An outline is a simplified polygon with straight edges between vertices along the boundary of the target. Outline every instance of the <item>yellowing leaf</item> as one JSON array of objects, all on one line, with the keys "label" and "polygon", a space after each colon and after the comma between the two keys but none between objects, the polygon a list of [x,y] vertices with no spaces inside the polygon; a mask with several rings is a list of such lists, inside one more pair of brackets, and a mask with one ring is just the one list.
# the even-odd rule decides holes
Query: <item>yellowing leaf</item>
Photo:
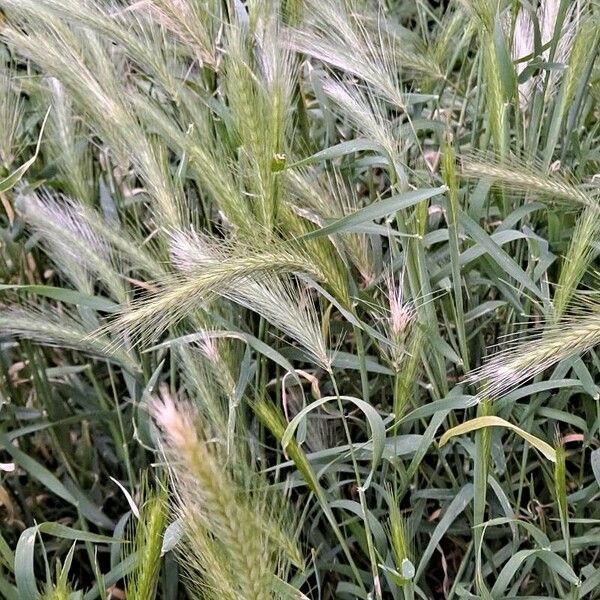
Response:
[{"label": "yellowing leaf", "polygon": [[514,431],[533,446],[550,461],[556,463],[556,452],[549,444],[543,441],[513,424],[497,416],[483,416],[472,419],[445,432],[440,441],[440,447],[444,445],[453,437],[486,427],[504,427]]}]

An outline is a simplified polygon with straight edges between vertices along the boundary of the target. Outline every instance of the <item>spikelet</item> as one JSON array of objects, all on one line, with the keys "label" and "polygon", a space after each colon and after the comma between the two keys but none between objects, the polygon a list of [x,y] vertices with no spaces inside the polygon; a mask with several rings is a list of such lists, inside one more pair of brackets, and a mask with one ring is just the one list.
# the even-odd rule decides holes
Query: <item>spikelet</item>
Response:
[{"label": "spikelet", "polygon": [[20,150],[17,144],[19,135],[20,125],[22,123],[24,104],[22,99],[19,94],[19,88],[16,73],[7,67],[0,70],[0,122],[4,125],[0,130],[0,162],[7,170],[11,168],[16,155]]},{"label": "spikelet", "polygon": [[[521,7],[518,13],[515,23],[512,50],[513,60],[518,61],[516,65],[517,75],[521,74],[527,66],[527,62],[522,60],[530,55],[533,60],[534,46],[534,24],[528,11]],[[566,64],[570,56],[581,15],[578,3],[572,3],[563,22],[555,57],[556,62]],[[560,4],[559,0],[543,0],[537,10],[537,19],[540,32],[540,41],[542,46],[548,46],[556,32],[558,13]],[[526,111],[529,107],[534,89],[541,89],[542,81],[542,75],[537,75],[519,83],[519,100],[522,111]],[[559,70],[555,69],[549,72],[549,79],[546,93],[548,99],[556,90],[561,74]],[[550,51],[548,47],[542,53],[541,58],[548,62]]]},{"label": "spikelet", "polygon": [[575,227],[561,270],[553,300],[553,320],[559,321],[569,306],[580,282],[597,255],[595,244],[600,238],[600,218],[599,211],[594,205],[585,209],[580,216]]},{"label": "spikelet", "polygon": [[150,293],[135,302],[110,323],[98,330],[98,336],[107,333],[133,336],[142,340],[156,339],[160,334],[183,319],[191,317],[207,303],[218,296],[221,290],[240,282],[268,276],[279,276],[292,273],[306,273],[320,281],[327,278],[298,247],[290,245],[279,245],[263,250],[259,248],[217,246],[207,238],[181,231],[174,231],[171,236],[171,252],[174,264],[183,271],[163,277],[157,284],[158,291]]},{"label": "spikelet", "polygon": [[174,400],[163,387],[160,399],[156,398],[149,405],[163,436],[165,453],[170,463],[177,499],[177,511],[184,524],[185,539],[182,550],[183,565],[187,572],[190,591],[194,597],[258,600],[269,600],[277,596],[273,589],[274,577],[285,562],[285,547],[277,543],[271,534],[273,530],[265,500],[261,495],[243,488],[227,468],[219,442],[205,439],[197,428],[197,418],[190,406]]},{"label": "spikelet", "polygon": [[[120,63],[112,55],[114,48],[95,31],[87,29],[73,30],[56,16],[55,3],[45,2],[41,5],[27,1],[22,3],[7,0],[7,4],[16,9],[15,15],[24,15],[21,22],[16,19],[3,29],[2,34],[7,43],[38,64],[44,71],[60,80],[92,126],[108,142],[121,164],[133,163],[152,200],[153,207],[161,222],[173,226],[181,224],[184,214],[182,207],[180,191],[170,174],[164,143],[146,134],[128,100],[128,94],[124,93],[119,70]],[[28,33],[23,32],[23,21],[26,25]],[[43,8],[44,18],[39,17]],[[151,107],[152,103],[145,102],[147,107]]]},{"label": "spikelet", "polygon": [[68,580],[68,574],[65,568],[61,568],[60,563],[57,563],[56,568],[57,574],[56,579],[56,583],[51,583],[47,585],[38,600],[69,600],[72,596],[73,592]]},{"label": "spikelet", "polygon": [[49,131],[44,148],[45,160],[49,162],[56,162],[62,180],[69,195],[87,205],[92,205],[95,191],[88,182],[93,181],[93,170],[92,158],[84,137],[85,132],[80,122],[74,114],[72,98],[67,94],[64,85],[54,77],[49,77],[44,81],[50,94],[52,104],[49,116]]},{"label": "spikelet", "polygon": [[398,153],[398,143],[390,132],[389,121],[384,107],[379,100],[368,91],[353,83],[344,82],[331,78],[323,79],[322,86],[324,91],[335,103],[342,117],[350,120],[358,133],[365,136],[371,136],[383,146],[392,158]]},{"label": "spikelet", "polygon": [[301,29],[294,29],[288,45],[294,50],[308,55],[367,82],[375,94],[398,107],[404,106],[405,102],[398,78],[399,69],[404,67],[436,76],[441,76],[439,66],[436,62],[412,45],[409,39],[400,39],[393,28],[383,26],[380,19],[374,16],[365,15],[364,10],[354,10],[344,1],[326,2],[310,0],[305,8],[305,14],[310,15],[308,23]]},{"label": "spikelet", "polygon": [[46,251],[60,269],[63,275],[69,279],[80,289],[93,294],[93,277],[99,277],[117,300],[123,301],[127,298],[123,282],[119,276],[109,244],[93,230],[79,212],[77,204],[65,198],[59,199],[53,197],[47,192],[39,192],[19,197],[16,204],[17,208],[34,231],[41,236]]},{"label": "spikelet", "polygon": [[[322,226],[326,219],[334,219],[343,217],[350,214],[363,207],[363,201],[349,183],[345,181],[339,169],[332,165],[332,170],[321,173],[316,169],[297,169],[287,174],[290,198],[288,201],[294,211],[303,218]],[[360,273],[365,285],[370,285],[375,278],[372,249],[367,235],[351,233],[347,233],[340,236],[343,244],[343,249]]]},{"label": "spikelet", "polygon": [[[186,0],[180,8],[162,0],[137,3],[125,10],[110,10],[94,1],[65,0],[58,3],[53,0],[7,0],[8,4],[32,20],[26,27],[34,31],[34,36],[23,36],[18,21],[5,31],[6,40],[60,80],[94,130],[106,140],[121,166],[132,164],[145,186],[158,222],[170,226],[179,226],[190,221],[182,194],[170,171],[166,153],[167,146],[190,159],[189,170],[235,228],[249,235],[256,233],[257,222],[236,178],[228,146],[215,138],[211,124],[212,115],[205,103],[211,93],[200,90],[196,93],[187,88],[184,81],[192,65],[181,60],[182,54],[195,61],[201,52],[199,38],[216,36],[220,26],[218,3],[210,1],[204,8]],[[107,47],[113,54],[122,48],[127,58],[154,76],[159,91],[177,104],[181,121],[160,103],[151,101],[148,95],[122,83],[128,77],[118,69],[128,64],[121,57],[108,54]],[[176,44],[164,27],[178,28],[191,45]],[[117,48],[92,35],[89,30],[102,33],[121,45]],[[186,20],[190,13],[199,14],[201,23]],[[181,27],[195,29],[194,33],[181,31]],[[159,137],[151,137],[146,131],[158,132]],[[66,28],[65,23],[73,23],[73,29]],[[212,63],[218,58],[204,56]],[[43,20],[49,25],[44,28],[39,25]],[[31,37],[38,39],[36,44],[31,44]]]},{"label": "spikelet", "polygon": [[600,212],[600,205],[578,187],[556,174],[544,174],[525,164],[514,157],[508,158],[502,162],[491,157],[480,157],[473,155],[462,158],[461,171],[464,176],[490,179],[496,184],[512,189],[539,195],[541,199],[545,199],[552,202],[560,202],[564,204],[596,207]]},{"label": "spikelet", "polygon": [[146,600],[155,598],[161,562],[161,552],[163,536],[167,521],[166,493],[160,486],[157,491],[149,491],[146,483],[143,487],[145,496],[144,503],[140,511],[140,516],[135,525],[135,531],[133,551],[137,553],[136,567],[127,579],[126,596],[128,600]]},{"label": "spikelet", "polygon": [[489,126],[490,132],[496,151],[499,155],[504,157],[507,152],[506,128],[507,120],[507,113],[506,96],[500,75],[500,67],[497,53],[493,38],[491,33],[486,32],[483,42],[483,53],[485,69],[486,93],[486,99],[489,106]]},{"label": "spikelet", "polygon": [[564,82],[565,91],[563,101],[565,109],[570,106],[575,96],[576,88],[580,81],[581,77],[587,66],[589,58],[589,48],[594,47],[597,42],[599,34],[597,23],[593,18],[580,19],[578,18],[571,21],[574,23],[568,35],[563,35],[560,40],[559,51],[566,45],[568,49],[568,67],[564,76]]},{"label": "spikelet", "polygon": [[401,371],[404,360],[409,354],[416,329],[415,328],[418,311],[418,303],[411,299],[405,297],[404,280],[404,272],[400,277],[398,283],[391,269],[384,276],[383,296],[384,300],[381,305],[372,307],[372,311],[376,324],[376,328],[383,335],[378,340],[378,345],[383,356],[393,370],[397,373]]},{"label": "spikelet", "polygon": [[[48,191],[43,190],[17,197],[16,206],[35,231],[43,236],[48,251],[62,271],[64,276],[71,279],[74,272],[99,275],[113,286],[120,295],[123,291],[120,274],[124,261],[135,270],[157,278],[165,273],[163,265],[159,262],[151,248],[129,230],[107,219],[97,210],[67,197],[53,195]],[[78,283],[84,282],[80,277]]]},{"label": "spikelet", "polygon": [[471,372],[468,378],[469,382],[482,384],[478,397],[498,398],[559,362],[588,351],[600,343],[600,305],[596,295],[586,297],[578,295],[580,307],[571,309],[559,322],[550,322],[545,326],[527,332],[522,339],[509,343],[507,348],[494,354],[483,366]]},{"label": "spikelet", "polygon": [[218,62],[215,40],[217,26],[219,22],[219,13],[222,8],[219,2],[210,0],[199,3],[188,0],[151,0],[139,4],[137,10],[149,12],[151,17],[176,36],[183,42],[182,46],[189,49],[193,49],[194,54],[202,66],[206,66],[216,69]]},{"label": "spikelet", "polygon": [[43,345],[72,348],[90,355],[109,359],[122,365],[131,372],[139,371],[139,365],[133,356],[123,348],[116,348],[111,339],[105,336],[95,337],[90,335],[94,325],[84,324],[79,316],[62,309],[39,302],[37,304],[19,307],[5,307],[0,304],[0,337],[11,337],[30,340]]},{"label": "spikelet", "polygon": [[279,163],[285,160],[291,121],[290,116],[294,91],[294,62],[290,51],[281,46],[277,14],[256,4],[250,11],[250,25],[234,24],[226,28],[226,52],[223,62],[223,92],[228,100],[228,107],[238,144],[238,166],[245,192],[244,201],[249,203],[253,213],[267,240],[272,238],[277,222],[282,192],[279,173]]},{"label": "spikelet", "polygon": [[207,423],[205,427],[207,435],[214,435],[227,440],[227,457],[234,452],[236,433],[238,429],[240,400],[236,379],[239,375],[239,366],[242,359],[236,351],[237,342],[222,337],[216,332],[209,329],[204,329],[199,332],[200,338],[197,342],[177,348],[187,389],[190,396],[195,399],[195,405],[204,416]]},{"label": "spikelet", "polygon": [[[305,284],[286,275],[277,275],[269,272],[263,273],[256,272],[247,276],[238,277],[228,282],[224,281],[215,293],[256,312],[288,335],[302,347],[316,363],[329,371],[331,364],[316,311]],[[185,272],[194,273],[201,267],[204,272],[208,268],[223,265],[223,250],[207,239],[195,235],[187,236],[178,232],[173,239],[172,251],[174,262],[179,269]]]},{"label": "spikelet", "polygon": [[[400,575],[404,572],[407,564],[411,565],[413,551],[409,539],[410,534],[407,523],[399,508],[400,500],[390,487],[386,485],[389,507],[389,517],[386,526],[386,531],[388,535],[396,569],[396,572]],[[409,584],[409,579],[400,576],[399,583],[403,585]]]}]

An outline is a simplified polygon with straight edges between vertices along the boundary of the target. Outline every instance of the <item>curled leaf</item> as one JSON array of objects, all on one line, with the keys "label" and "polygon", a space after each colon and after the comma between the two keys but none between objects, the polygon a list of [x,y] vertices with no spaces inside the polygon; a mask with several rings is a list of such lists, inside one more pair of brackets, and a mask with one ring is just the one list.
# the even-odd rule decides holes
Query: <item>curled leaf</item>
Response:
[{"label": "curled leaf", "polygon": [[504,427],[515,432],[532,445],[551,462],[556,462],[556,452],[549,444],[545,442],[515,425],[497,416],[483,416],[472,419],[445,432],[440,440],[440,447],[446,444],[451,438],[476,430],[486,427]]}]

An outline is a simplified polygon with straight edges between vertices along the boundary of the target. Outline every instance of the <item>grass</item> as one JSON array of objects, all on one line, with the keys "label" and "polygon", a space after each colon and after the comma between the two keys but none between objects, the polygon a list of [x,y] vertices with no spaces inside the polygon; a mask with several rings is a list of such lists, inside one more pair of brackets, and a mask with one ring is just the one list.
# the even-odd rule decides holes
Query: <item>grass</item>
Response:
[{"label": "grass", "polygon": [[599,10],[594,1],[279,0],[275,2],[208,0],[0,0],[0,595],[10,600],[211,599],[587,599],[600,598],[600,431],[598,258]]}]

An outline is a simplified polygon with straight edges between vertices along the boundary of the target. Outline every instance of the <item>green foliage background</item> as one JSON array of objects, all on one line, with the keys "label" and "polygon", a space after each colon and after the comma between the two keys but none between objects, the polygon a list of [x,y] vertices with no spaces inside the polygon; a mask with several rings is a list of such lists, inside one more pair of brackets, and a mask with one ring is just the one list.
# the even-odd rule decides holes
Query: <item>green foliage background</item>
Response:
[{"label": "green foliage background", "polygon": [[0,595],[9,599],[65,599],[474,598],[600,598],[600,391],[598,387],[600,318],[596,265],[599,237],[599,8],[593,0],[452,0],[448,2],[343,0],[0,0],[0,507]]}]

